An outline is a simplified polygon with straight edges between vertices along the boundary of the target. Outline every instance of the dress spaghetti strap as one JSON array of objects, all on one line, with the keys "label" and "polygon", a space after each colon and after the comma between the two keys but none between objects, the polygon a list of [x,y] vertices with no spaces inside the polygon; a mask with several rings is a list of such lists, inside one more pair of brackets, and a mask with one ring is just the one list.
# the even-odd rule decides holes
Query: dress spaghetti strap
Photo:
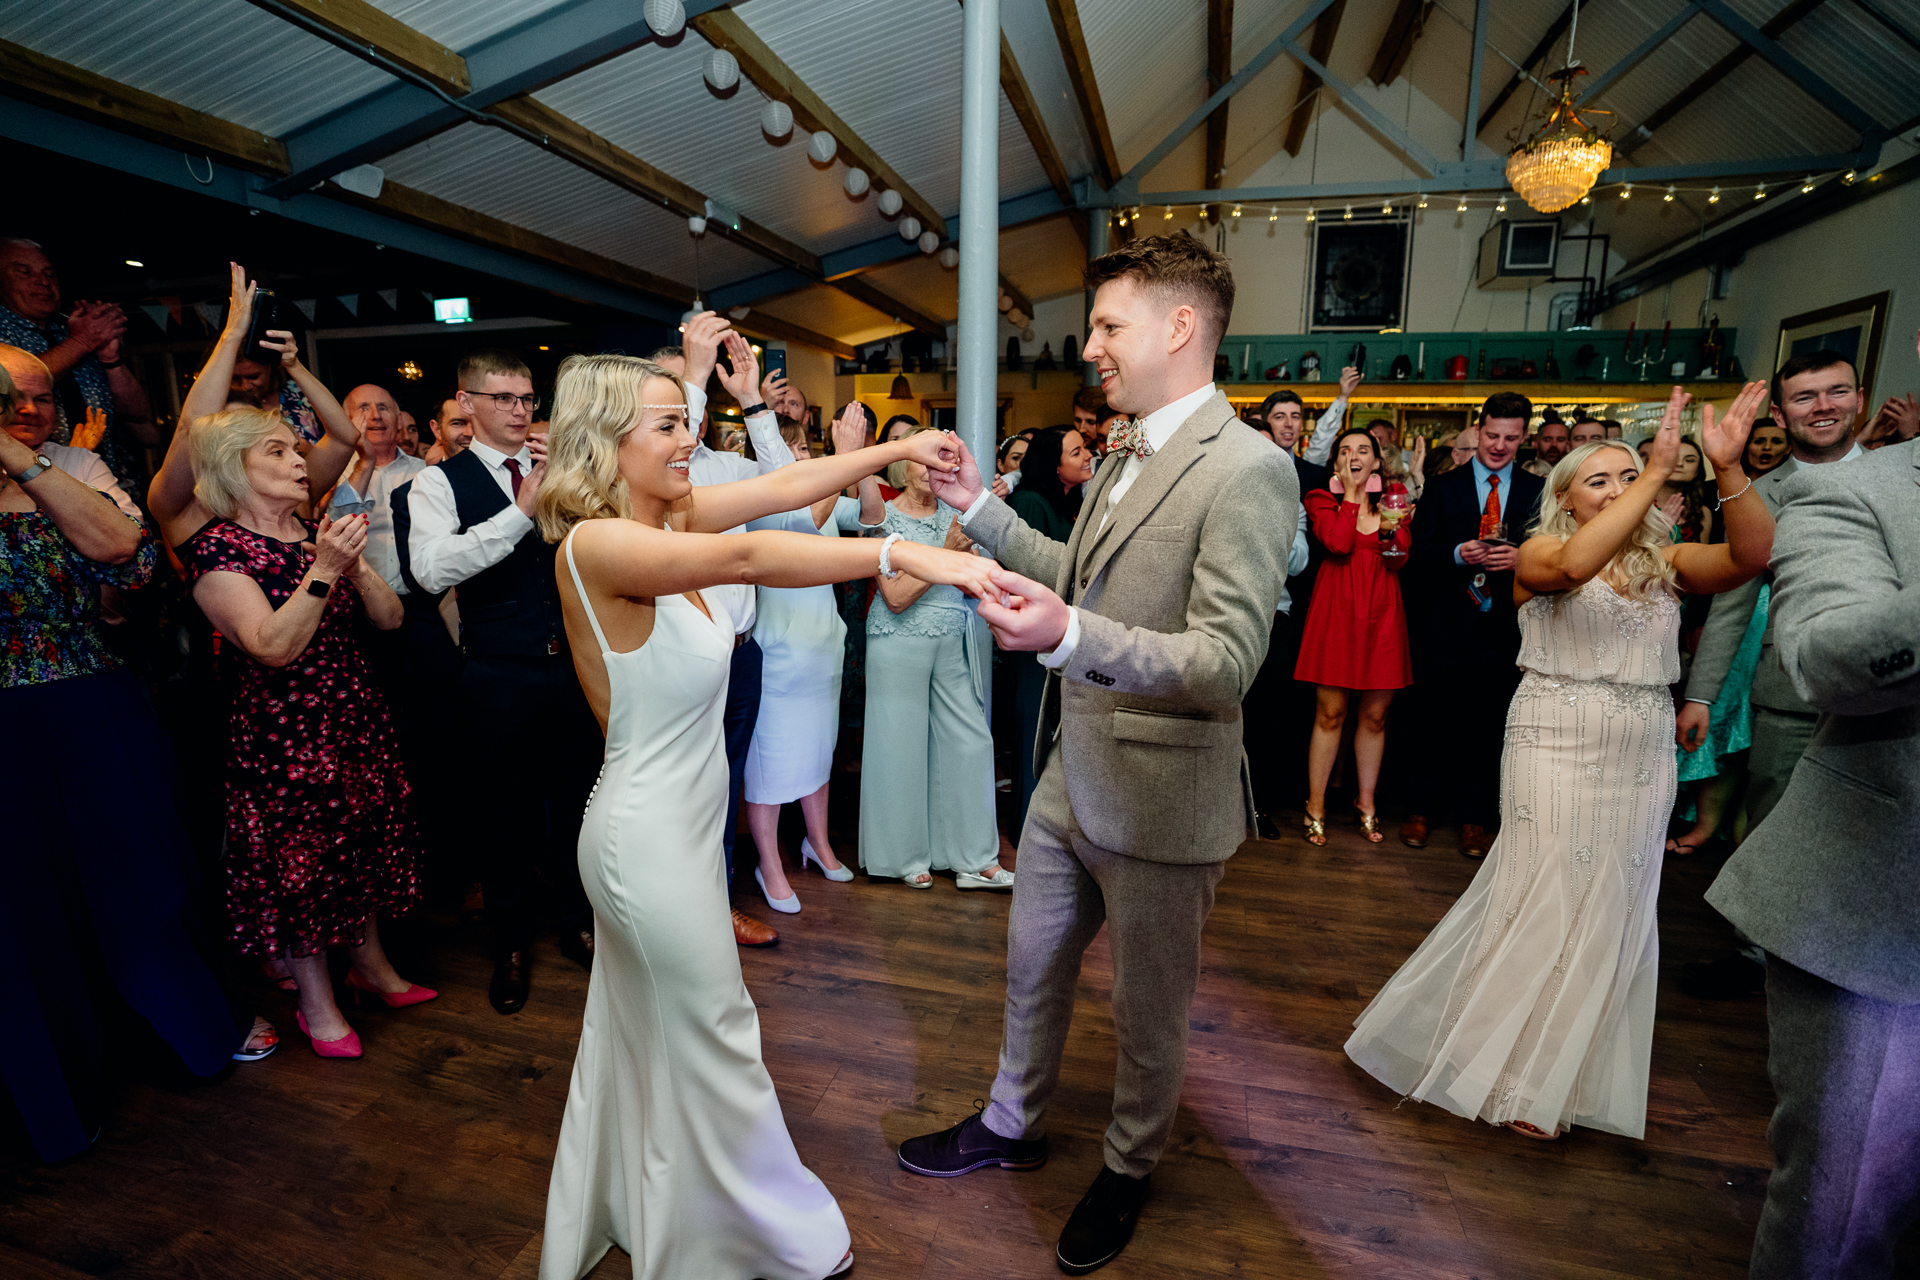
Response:
[{"label": "dress spaghetti strap", "polygon": [[564,543],[565,558],[583,609],[600,649],[603,659],[611,654],[608,643],[596,616],[577,569],[572,550],[572,540],[580,525],[576,524],[568,533]]}]

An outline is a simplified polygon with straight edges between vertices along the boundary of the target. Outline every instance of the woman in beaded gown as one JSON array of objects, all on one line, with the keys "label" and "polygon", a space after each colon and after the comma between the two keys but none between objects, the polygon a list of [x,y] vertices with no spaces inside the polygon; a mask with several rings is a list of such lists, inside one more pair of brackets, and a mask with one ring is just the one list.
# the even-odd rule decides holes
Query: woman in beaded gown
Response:
[{"label": "woman in beaded gown", "polygon": [[1549,475],[1541,520],[1521,550],[1516,578],[1522,638],[1517,661],[1525,673],[1511,705],[1501,769],[1501,834],[1465,894],[1360,1015],[1345,1049],[1355,1062],[1398,1093],[1540,1138],[1556,1137],[1573,1124],[1643,1138],[1658,962],[1655,908],[1667,824],[1675,794],[1674,713],[1667,686],[1678,677],[1678,593],[1727,591],[1764,570],[1772,545],[1772,519],[1737,464],[1767,384],[1749,383],[1716,425],[1712,407],[1702,407],[1702,436],[1718,477],[1728,537],[1722,544],[1672,543],[1654,504],[1678,454],[1686,393],[1676,386],[1645,464],[1629,447],[1611,440],[1576,448]]}]

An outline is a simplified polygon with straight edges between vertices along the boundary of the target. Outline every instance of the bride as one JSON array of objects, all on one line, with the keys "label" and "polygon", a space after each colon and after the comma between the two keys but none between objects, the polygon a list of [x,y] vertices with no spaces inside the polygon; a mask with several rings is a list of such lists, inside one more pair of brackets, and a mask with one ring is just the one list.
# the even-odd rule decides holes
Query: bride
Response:
[{"label": "bride", "polygon": [[1667,686],[1678,678],[1678,594],[1729,591],[1767,567],[1773,521],[1739,465],[1747,435],[1765,399],[1766,383],[1748,383],[1717,424],[1711,406],[1702,406],[1702,439],[1718,479],[1727,543],[1674,543],[1655,503],[1679,456],[1681,413],[1691,397],[1675,386],[1645,462],[1622,441],[1600,441],[1574,450],[1552,469],[1535,534],[1520,548],[1515,589],[1520,607],[1522,681],[1509,710],[1502,773],[1500,836],[1467,891],[1358,1018],[1345,1052],[1394,1091],[1547,1140],[1575,1124],[1643,1138],[1658,962],[1655,910],[1666,828],[1675,795],[1674,712]]},{"label": "bride", "polygon": [[[935,433],[790,466],[757,478],[692,490],[687,465],[694,448],[681,381],[653,362],[617,355],[571,356],[559,371],[548,468],[534,512],[544,537],[562,543],[561,599],[578,675],[606,734],[605,762],[580,832],[579,867],[596,915],[596,953],[580,1042],[553,1171],[540,1269],[541,1280],[579,1280],[615,1243],[631,1255],[635,1280],[821,1280],[851,1267],[850,1232],[832,1195],[799,1160],[762,1059],[757,1011],[744,986],[731,927],[720,843],[729,780],[721,725],[733,637],[730,621],[713,617],[700,589],[730,582],[800,588],[898,571],[986,596],[992,560],[896,540],[838,539],[783,532],[713,535],[760,516],[806,507],[901,459],[948,471],[957,465],[946,437]],[[755,398],[759,371],[745,340],[729,332],[725,388],[743,402]]]}]

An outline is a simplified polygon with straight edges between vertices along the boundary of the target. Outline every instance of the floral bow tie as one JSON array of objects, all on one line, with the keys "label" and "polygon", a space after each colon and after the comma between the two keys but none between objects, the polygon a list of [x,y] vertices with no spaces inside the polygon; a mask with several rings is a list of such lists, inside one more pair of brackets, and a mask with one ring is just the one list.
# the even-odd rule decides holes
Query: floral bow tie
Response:
[{"label": "floral bow tie", "polygon": [[1117,454],[1145,459],[1152,456],[1155,450],[1148,440],[1143,422],[1136,420],[1125,420],[1112,425],[1109,432],[1107,451],[1109,456]]}]

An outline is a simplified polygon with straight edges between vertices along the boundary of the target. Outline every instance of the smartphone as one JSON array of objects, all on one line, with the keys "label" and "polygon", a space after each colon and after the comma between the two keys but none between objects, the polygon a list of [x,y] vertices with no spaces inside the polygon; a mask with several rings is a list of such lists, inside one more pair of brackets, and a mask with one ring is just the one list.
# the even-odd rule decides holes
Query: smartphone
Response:
[{"label": "smartphone", "polygon": [[291,331],[291,326],[282,320],[282,308],[272,290],[257,287],[254,298],[252,318],[241,353],[244,358],[271,366],[279,363],[282,354],[277,350],[261,346],[269,330]]},{"label": "smartphone", "polygon": [[777,372],[784,375],[787,370],[787,352],[785,348],[776,348],[768,347],[764,349],[762,369],[763,379]]}]

